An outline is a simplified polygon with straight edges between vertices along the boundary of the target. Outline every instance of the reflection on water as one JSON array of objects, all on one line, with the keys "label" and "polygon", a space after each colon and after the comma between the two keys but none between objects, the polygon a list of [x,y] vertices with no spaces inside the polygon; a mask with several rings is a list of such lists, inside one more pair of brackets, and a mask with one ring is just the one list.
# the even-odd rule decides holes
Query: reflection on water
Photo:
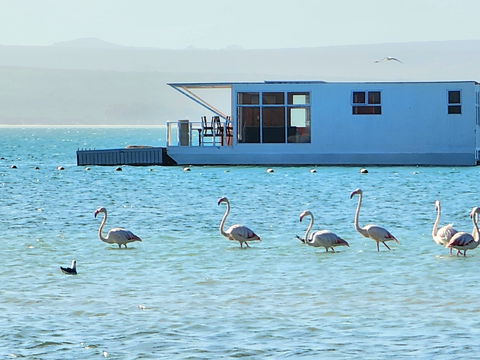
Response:
[{"label": "reflection on water", "polygon": [[[90,171],[75,166],[75,149],[85,147],[119,147],[130,143],[154,145],[163,138],[149,129],[1,129],[0,182],[3,246],[0,255],[0,310],[7,321],[1,322],[0,357],[99,359],[107,354],[108,358],[297,358],[452,358],[470,354],[478,327],[478,248],[465,258],[453,256],[432,241],[431,230],[435,216],[434,200],[443,200],[442,224],[453,222],[459,230],[471,231],[472,225],[468,214],[473,206],[478,206],[478,168],[400,167],[369,167],[369,174],[360,174],[356,167],[318,167],[315,174],[307,167],[277,167],[272,175],[262,167],[194,167],[187,173],[180,167],[124,167],[121,173],[110,167],[91,167]],[[349,242],[351,248],[339,248],[335,254],[303,245],[294,235],[303,235],[307,224],[298,222],[301,211],[308,209],[315,213],[315,229],[330,229]],[[362,238],[352,226],[357,200],[348,198],[351,191],[359,187],[365,191],[360,224],[375,223],[387,227],[402,243],[377,253],[374,240]],[[233,207],[226,225],[242,223],[252,228],[264,240],[245,250],[220,235],[218,228],[225,209],[216,205],[220,196],[228,196]],[[145,240],[126,249],[100,242],[97,233],[100,222],[92,215],[99,206],[106,206],[110,215],[106,229],[123,225]],[[68,264],[76,258],[78,276],[63,275],[58,266]]]}]

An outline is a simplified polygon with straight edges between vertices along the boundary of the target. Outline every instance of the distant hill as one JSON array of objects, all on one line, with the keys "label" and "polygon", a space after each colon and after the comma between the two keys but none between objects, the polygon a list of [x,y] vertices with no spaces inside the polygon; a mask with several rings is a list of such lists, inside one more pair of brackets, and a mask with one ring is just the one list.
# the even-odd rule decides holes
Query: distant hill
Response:
[{"label": "distant hill", "polygon": [[[99,123],[106,124],[156,124],[179,118],[198,119],[204,110],[166,85],[166,82],[296,80],[361,81],[480,80],[480,41],[460,41],[422,42],[284,49],[259,49],[255,50],[232,48],[220,50],[193,49],[173,50],[127,47],[87,38],[40,47],[14,46],[0,46],[0,123],[85,124]],[[403,62],[376,61],[387,56],[394,56]]]},{"label": "distant hill", "polygon": [[81,38],[73,40],[55,43],[51,46],[60,47],[66,47],[90,49],[101,48],[105,49],[120,48],[124,46],[112,43],[96,38]]}]

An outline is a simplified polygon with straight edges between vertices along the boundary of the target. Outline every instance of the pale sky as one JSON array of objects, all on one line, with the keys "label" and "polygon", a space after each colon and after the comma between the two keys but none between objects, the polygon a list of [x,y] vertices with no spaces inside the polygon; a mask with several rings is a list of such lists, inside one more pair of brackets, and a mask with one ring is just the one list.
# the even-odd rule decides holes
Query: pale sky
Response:
[{"label": "pale sky", "polygon": [[189,47],[218,49],[232,46],[246,48],[286,48],[395,42],[480,39],[480,0],[235,0],[4,0],[0,0],[0,45],[44,45],[81,38],[92,37],[117,44],[130,46],[181,49]]}]

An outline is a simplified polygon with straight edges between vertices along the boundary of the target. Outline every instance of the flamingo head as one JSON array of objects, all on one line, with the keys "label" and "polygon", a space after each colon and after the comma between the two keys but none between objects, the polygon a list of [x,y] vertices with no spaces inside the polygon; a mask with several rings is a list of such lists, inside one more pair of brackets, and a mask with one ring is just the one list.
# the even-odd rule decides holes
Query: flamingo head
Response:
[{"label": "flamingo head", "polygon": [[480,213],[480,207],[474,207],[471,212],[470,215],[470,216],[472,219],[475,215]]},{"label": "flamingo head", "polygon": [[223,202],[228,202],[228,198],[226,197],[222,197],[218,200],[217,205],[219,205]]},{"label": "flamingo head", "polygon": [[306,216],[310,216],[313,214],[310,211],[306,210],[307,211],[303,211],[300,215],[300,222],[302,222],[303,218]]},{"label": "flamingo head", "polygon": [[102,207],[100,208],[98,208],[95,212],[94,214],[95,218],[96,218],[98,214],[104,212],[102,213],[106,213],[106,208]]},{"label": "flamingo head", "polygon": [[353,196],[358,195],[364,194],[363,193],[363,191],[359,188],[355,190],[351,193],[350,198],[353,198]]}]

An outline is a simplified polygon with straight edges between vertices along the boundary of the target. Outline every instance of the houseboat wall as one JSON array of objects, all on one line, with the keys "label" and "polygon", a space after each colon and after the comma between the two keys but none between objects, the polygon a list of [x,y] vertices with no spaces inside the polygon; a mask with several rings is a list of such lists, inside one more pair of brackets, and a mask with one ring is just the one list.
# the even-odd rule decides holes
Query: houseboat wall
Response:
[{"label": "houseboat wall", "polygon": [[[382,82],[360,83],[292,82],[232,83],[232,96],[233,145],[213,147],[168,147],[168,154],[179,164],[345,164],[353,165],[366,164],[392,165],[476,165],[479,139],[479,85],[472,81],[452,82]],[[305,143],[242,143],[239,139],[239,110],[243,105],[238,103],[239,95],[245,93],[265,93],[283,92],[286,100],[288,93],[309,93],[308,109],[310,114],[311,140]],[[364,93],[367,99],[370,93],[380,93],[380,114],[355,114],[354,93]],[[448,98],[452,93],[461,95],[459,102]],[[449,113],[449,107],[454,107],[453,113]],[[263,109],[260,99],[259,109]]]}]

